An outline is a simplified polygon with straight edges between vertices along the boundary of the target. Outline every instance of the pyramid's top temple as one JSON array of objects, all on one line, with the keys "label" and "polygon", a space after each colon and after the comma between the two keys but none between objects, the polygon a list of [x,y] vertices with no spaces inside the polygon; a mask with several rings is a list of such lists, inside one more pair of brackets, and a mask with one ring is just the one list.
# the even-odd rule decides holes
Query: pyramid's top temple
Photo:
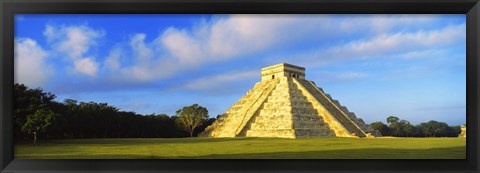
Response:
[{"label": "pyramid's top temple", "polygon": [[284,63],[280,63],[275,65],[263,68],[261,70],[262,81],[275,78],[275,76],[280,77],[284,76],[286,77],[291,76],[289,77],[294,77],[298,79],[305,79],[305,68],[289,64]]},{"label": "pyramid's top temple", "polygon": [[221,137],[235,137],[239,136],[256,137],[270,137],[293,138],[329,136],[348,137],[369,137],[382,135],[377,131],[375,131],[364,123],[362,119],[358,118],[344,106],[327,94],[312,81],[305,80],[305,68],[285,63],[281,63],[267,67],[261,69],[261,80],[238,101],[230,108],[226,111],[225,115],[218,119],[201,134],[202,136]]}]

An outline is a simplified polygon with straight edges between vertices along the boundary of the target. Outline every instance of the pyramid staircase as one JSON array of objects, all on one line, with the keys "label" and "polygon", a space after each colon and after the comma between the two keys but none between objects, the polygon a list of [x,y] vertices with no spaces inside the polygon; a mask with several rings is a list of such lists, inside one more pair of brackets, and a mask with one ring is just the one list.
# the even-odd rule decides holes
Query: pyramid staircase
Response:
[{"label": "pyramid staircase", "polygon": [[240,127],[243,127],[253,115],[255,112],[262,104],[269,94],[275,87],[279,80],[277,79],[264,82],[259,82],[255,84],[254,88],[250,90],[237,102],[230,108],[226,111],[224,116],[216,121],[210,126],[206,128],[202,134],[208,134],[208,136],[225,137],[232,137],[237,135]]},{"label": "pyramid staircase", "polygon": [[364,123],[362,119],[357,118],[355,114],[335,100],[312,82],[304,79],[304,68],[287,64],[280,64],[262,69],[262,81],[256,83],[254,87],[250,90],[226,112],[224,116],[217,120],[200,134],[201,136],[222,137],[235,137],[239,136],[256,137],[268,137],[297,138],[327,136],[352,137],[368,137],[373,130]]},{"label": "pyramid staircase", "polygon": [[334,136],[334,133],[318,114],[311,104],[292,81],[292,78],[280,78],[280,81],[262,106],[252,119],[248,126],[245,126],[243,132],[238,136],[267,137],[277,137],[290,138],[316,136]]}]

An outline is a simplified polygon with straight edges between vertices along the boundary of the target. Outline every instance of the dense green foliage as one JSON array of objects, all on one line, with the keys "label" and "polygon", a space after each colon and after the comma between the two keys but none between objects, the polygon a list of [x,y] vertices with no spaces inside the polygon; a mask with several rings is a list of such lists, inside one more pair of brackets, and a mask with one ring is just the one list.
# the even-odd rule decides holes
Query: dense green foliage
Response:
[{"label": "dense green foliage", "polygon": [[381,132],[383,136],[409,137],[457,137],[460,132],[460,126],[450,126],[446,123],[442,122],[438,122],[433,120],[425,123],[421,123],[418,125],[412,125],[409,121],[405,120],[401,120],[397,117],[393,116],[390,116],[386,119],[389,124],[388,126],[381,122],[375,122],[370,124],[372,128]]},{"label": "dense green foliage", "polygon": [[208,118],[208,110],[204,107],[200,106],[197,104],[192,104],[194,105],[182,107],[183,108],[176,111],[177,121],[178,124],[185,130],[190,133],[190,137],[193,137],[193,133],[195,129],[202,125]]},{"label": "dense green foliage", "polygon": [[[215,118],[208,118],[208,110],[196,104],[184,107],[176,112],[176,115],[171,116],[164,114],[157,114],[143,115],[133,112],[121,111],[117,108],[106,103],[86,102],[80,102],[71,99],[67,99],[62,102],[55,101],[56,96],[39,88],[32,89],[22,84],[15,84],[14,130],[16,141],[28,141],[35,138],[35,134],[41,139],[74,139],[97,138],[175,138],[192,136],[196,136],[216,120]],[[460,132],[460,126],[449,126],[444,122],[431,121],[417,125],[410,124],[410,122],[392,116],[387,118],[388,126],[380,122],[375,122],[370,125],[375,129],[378,130],[385,136],[414,137],[443,137],[447,136],[456,137]],[[225,115],[218,115],[217,118]]]},{"label": "dense green foliage", "polygon": [[[187,137],[191,134],[185,131],[176,124],[178,116],[169,116],[165,114],[157,114],[143,115],[132,112],[121,111],[117,108],[106,103],[84,102],[80,102],[71,99],[67,99],[62,102],[54,101],[56,95],[44,92],[41,88],[31,89],[24,85],[20,84],[15,84],[15,112],[14,116],[15,122],[15,136],[16,140],[31,140],[33,131],[38,131],[37,135],[42,139],[103,138],[158,138]],[[206,118],[191,132],[192,136],[195,136],[202,131],[216,119],[212,118],[208,119]],[[208,112],[205,107],[206,117],[208,117]],[[204,113],[201,117],[205,117]]]},{"label": "dense green foliage", "polygon": [[21,126],[21,131],[27,134],[33,134],[34,145],[37,145],[37,135],[43,133],[53,130],[56,127],[60,127],[63,125],[63,121],[62,117],[58,114],[55,114],[53,111],[42,108],[38,110],[32,115],[28,116],[27,116],[26,120],[22,127]]},{"label": "dense green foliage", "polygon": [[171,138],[141,139],[137,138],[119,139],[79,139],[47,141],[38,147],[21,144],[15,146],[15,157],[26,159],[166,159],[170,158],[227,159],[268,159],[272,158],[297,159],[466,159],[466,138],[460,138],[337,138],[331,137],[319,138],[284,139],[278,138],[200,138]]}]

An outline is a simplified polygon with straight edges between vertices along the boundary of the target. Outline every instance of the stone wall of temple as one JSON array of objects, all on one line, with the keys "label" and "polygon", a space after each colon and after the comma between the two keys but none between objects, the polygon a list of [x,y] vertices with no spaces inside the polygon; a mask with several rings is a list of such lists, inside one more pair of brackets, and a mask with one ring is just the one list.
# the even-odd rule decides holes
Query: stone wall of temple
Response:
[{"label": "stone wall of temple", "polygon": [[206,130],[199,135],[201,136],[224,137],[234,137],[238,135],[245,125],[258,109],[267,98],[270,93],[276,86],[279,80],[272,80],[264,81],[256,83],[254,87],[250,90],[238,101],[230,108],[226,111],[225,116],[220,119],[216,121],[210,126],[205,129]]},{"label": "stone wall of temple", "polygon": [[459,135],[457,136],[460,137],[466,137],[466,126],[465,125],[461,125],[461,131]]},{"label": "stone wall of temple", "polygon": [[302,85],[307,91],[309,93],[314,97],[316,101],[326,109],[326,111],[330,113],[335,119],[338,122],[353,136],[366,137],[366,135],[364,131],[353,121],[349,118],[347,114],[340,109],[332,100],[333,100],[330,96],[326,94],[322,91],[314,84],[309,81],[305,80],[294,80],[296,81]]},{"label": "stone wall of temple", "polygon": [[287,78],[285,77],[276,78],[280,81],[279,82],[268,98],[265,101],[262,106],[258,111],[252,122],[247,126],[246,133],[246,137],[276,137],[291,138],[295,138],[295,134],[293,128],[292,115],[291,111],[292,109],[290,99],[289,101],[290,96]]},{"label": "stone wall of temple", "polygon": [[332,99],[330,95],[326,94],[311,81],[304,80],[304,68],[287,64],[279,64],[262,69],[262,81],[255,84],[254,88],[250,90],[226,112],[226,115],[216,121],[203,132],[200,136],[223,137],[234,137],[238,136],[257,137],[268,137],[297,138],[327,136],[350,137],[369,137],[374,130],[365,124],[362,119],[356,117],[354,113],[349,111],[336,100]]},{"label": "stone wall of temple", "polygon": [[333,131],[335,135],[335,136],[342,137],[354,137],[354,135],[349,132],[330,112],[326,109],[324,105],[323,105],[306,89],[304,85],[303,85],[297,80],[293,80],[299,87],[299,88],[302,93],[315,109],[318,115],[322,117],[322,118],[329,126]]}]

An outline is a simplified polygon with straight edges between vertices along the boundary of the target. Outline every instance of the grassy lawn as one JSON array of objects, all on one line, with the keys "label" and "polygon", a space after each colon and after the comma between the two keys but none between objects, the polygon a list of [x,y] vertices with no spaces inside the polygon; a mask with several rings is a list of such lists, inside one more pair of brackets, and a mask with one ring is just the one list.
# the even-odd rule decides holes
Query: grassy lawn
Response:
[{"label": "grassy lawn", "polygon": [[21,144],[15,145],[15,158],[26,159],[167,159],[176,158],[181,159],[185,158],[206,159],[298,159],[304,158],[309,159],[466,159],[466,138],[337,138],[327,137],[325,138],[290,139],[266,138],[158,138],[148,139],[144,138],[114,139],[86,139],[43,141],[36,147],[29,144]]}]

